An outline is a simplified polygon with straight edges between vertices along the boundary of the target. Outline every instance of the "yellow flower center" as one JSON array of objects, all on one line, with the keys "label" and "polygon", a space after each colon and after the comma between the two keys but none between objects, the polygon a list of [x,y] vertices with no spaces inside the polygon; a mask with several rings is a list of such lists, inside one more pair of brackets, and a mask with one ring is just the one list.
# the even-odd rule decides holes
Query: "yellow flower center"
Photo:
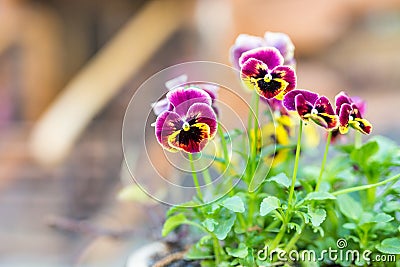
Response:
[{"label": "yellow flower center", "polygon": [[184,122],[183,126],[182,127],[184,131],[189,131],[190,127],[189,123],[188,122]]},{"label": "yellow flower center", "polygon": [[318,114],[318,110],[314,108],[311,110],[311,114],[313,115],[317,115]]},{"label": "yellow flower center", "polygon": [[269,73],[264,76],[264,81],[266,82],[270,82],[272,79],[272,75]]}]

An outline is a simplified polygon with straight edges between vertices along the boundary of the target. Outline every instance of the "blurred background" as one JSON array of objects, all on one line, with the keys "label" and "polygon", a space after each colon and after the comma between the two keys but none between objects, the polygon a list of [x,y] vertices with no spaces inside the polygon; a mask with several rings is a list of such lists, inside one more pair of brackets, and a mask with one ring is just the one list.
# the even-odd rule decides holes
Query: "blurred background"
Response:
[{"label": "blurred background", "polygon": [[[150,76],[166,67],[179,63],[196,60],[208,60],[229,64],[229,49],[240,32],[263,36],[265,31],[280,31],[289,34],[296,47],[295,53],[299,80],[298,87],[315,90],[332,98],[342,89],[367,100],[367,117],[374,126],[374,134],[384,134],[400,142],[400,113],[397,108],[400,100],[400,0],[367,1],[357,0],[281,0],[153,0],[0,0],[0,266],[123,266],[129,253],[139,245],[159,237],[159,228],[162,222],[163,207],[149,200],[146,204],[120,201],[117,195],[128,175],[121,170],[123,159],[121,144],[121,131],[124,112],[136,89]],[[156,89],[148,93],[158,97],[161,92]],[[148,103],[144,103],[144,111],[148,112]]]}]

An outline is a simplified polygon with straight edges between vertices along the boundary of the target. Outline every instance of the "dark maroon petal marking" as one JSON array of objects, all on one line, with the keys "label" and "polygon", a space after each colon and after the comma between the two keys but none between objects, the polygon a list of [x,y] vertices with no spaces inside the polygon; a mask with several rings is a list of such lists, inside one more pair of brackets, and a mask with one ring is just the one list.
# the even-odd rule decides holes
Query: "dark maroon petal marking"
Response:
[{"label": "dark maroon petal marking", "polygon": [[278,66],[272,70],[272,76],[277,75],[277,77],[281,78],[287,82],[288,82],[288,86],[284,89],[286,93],[293,90],[295,87],[296,89],[297,82],[297,78],[295,72],[293,68],[288,66]]},{"label": "dark maroon petal marking", "polygon": [[324,96],[322,96],[318,98],[314,106],[314,107],[318,112],[319,113],[326,113],[330,115],[335,115],[335,113],[331,104],[329,100],[329,99]]},{"label": "dark maroon petal marking", "polygon": [[196,123],[204,123],[208,125],[210,129],[210,137],[208,138],[213,138],[215,135],[217,131],[217,126],[218,126],[216,114],[215,113],[211,107],[205,104],[201,103],[194,103],[189,109],[186,116],[186,119],[190,126]]},{"label": "dark maroon petal marking", "polygon": [[350,104],[345,103],[341,105],[341,108],[339,114],[339,120],[340,126],[344,127],[348,127],[349,119],[352,109],[350,105]]},{"label": "dark maroon petal marking", "polygon": [[286,88],[287,84],[283,81],[273,79],[269,81],[265,81],[264,79],[258,79],[256,83],[255,88],[260,96],[266,99],[271,99],[277,96],[278,95]]},{"label": "dark maroon petal marking", "polygon": [[242,67],[241,71],[241,75],[242,79],[246,79],[250,77],[255,78],[264,78],[267,73],[268,75],[268,68],[266,64],[259,60],[251,58],[252,59],[247,60]]},{"label": "dark maroon petal marking", "polygon": [[180,130],[178,134],[175,135],[169,139],[169,144],[174,148],[183,150],[189,153],[197,153],[201,151],[205,147],[208,142],[209,138],[209,128],[207,124],[201,123],[198,123],[191,125],[189,129],[185,130]]},{"label": "dark maroon petal marking", "polygon": [[305,115],[310,114],[311,114],[313,107],[309,102],[305,100],[305,98],[302,94],[298,94],[295,98],[295,103],[296,109],[299,115],[302,119],[305,119]]}]

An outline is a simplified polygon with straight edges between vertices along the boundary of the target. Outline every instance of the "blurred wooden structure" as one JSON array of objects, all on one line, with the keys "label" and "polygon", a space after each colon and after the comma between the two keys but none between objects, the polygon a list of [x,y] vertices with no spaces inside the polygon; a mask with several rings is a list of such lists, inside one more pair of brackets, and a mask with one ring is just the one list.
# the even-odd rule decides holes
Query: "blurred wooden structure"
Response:
[{"label": "blurred wooden structure", "polygon": [[53,103],[37,123],[33,131],[31,139],[31,150],[35,158],[45,164],[54,164],[59,162],[67,155],[75,141],[93,118],[112,98],[122,87],[146,62],[153,54],[186,20],[189,13],[188,5],[192,1],[178,0],[169,0],[165,1],[158,0],[148,2],[143,8],[140,13],[133,17],[120,31],[88,64],[75,78],[71,80],[61,94]]}]

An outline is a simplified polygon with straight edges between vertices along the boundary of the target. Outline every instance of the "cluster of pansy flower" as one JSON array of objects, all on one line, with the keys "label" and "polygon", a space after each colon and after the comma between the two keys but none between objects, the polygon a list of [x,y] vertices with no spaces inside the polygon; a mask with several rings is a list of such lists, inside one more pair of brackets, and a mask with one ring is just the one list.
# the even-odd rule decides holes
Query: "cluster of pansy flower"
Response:
[{"label": "cluster of pansy flower", "polygon": [[152,104],[153,110],[157,117],[155,124],[155,133],[158,141],[163,148],[171,152],[183,151],[189,153],[195,153],[200,152],[215,135],[217,131],[217,115],[218,111],[215,105],[216,94],[218,87],[206,84],[191,84],[175,87],[177,84],[181,84],[185,82],[187,78],[186,76],[180,76],[166,83],[166,85],[169,91],[164,99]]},{"label": "cluster of pansy flower", "polygon": [[[261,134],[258,138],[264,138],[264,135],[282,145],[287,145],[292,125],[290,112],[297,112],[300,118],[307,122],[312,121],[336,135],[341,134],[347,134],[349,126],[365,134],[369,134],[372,129],[371,124],[363,118],[365,104],[357,98],[351,98],[343,91],[336,96],[336,110],[327,98],[307,90],[296,89],[297,80],[295,68],[294,49],[293,43],[286,34],[267,32],[263,38],[244,34],[240,35],[231,49],[231,59],[234,66],[240,69],[240,76],[245,86],[251,90],[255,90],[263,101],[269,104],[277,122],[275,132],[270,129],[272,125],[265,125],[262,129]],[[205,146],[216,134],[218,109],[215,104],[217,87],[212,85],[204,84],[190,84],[183,86],[176,86],[185,82],[187,78],[184,74],[166,83],[167,88],[170,89],[165,98],[153,104],[153,110],[158,117],[155,124],[155,131],[158,142],[166,149],[173,152],[182,151],[193,153],[200,152]]]},{"label": "cluster of pansy flower", "polygon": [[283,100],[283,105],[290,111],[296,111],[302,120],[307,122],[312,121],[330,131],[337,131],[342,134],[346,134],[351,127],[364,134],[371,134],[372,126],[367,120],[363,118],[363,114],[365,107],[365,103],[357,99],[357,103],[344,92],[340,92],[335,98],[336,109],[334,110],[329,100],[324,96],[320,96],[316,93],[306,90],[301,90],[297,89],[288,93]]},{"label": "cluster of pansy flower", "polygon": [[296,111],[302,120],[307,122],[312,121],[330,131],[335,133],[346,134],[350,126],[364,134],[369,134],[372,129],[371,125],[363,116],[365,108],[365,103],[357,98],[351,98],[344,92],[339,93],[336,97],[336,111],[326,96],[320,96],[316,93],[306,90],[295,89],[297,80],[295,70],[295,61],[293,57],[294,47],[290,39],[286,34],[267,32],[264,38],[243,34],[239,36],[231,49],[231,58],[232,62],[235,66],[240,68],[241,78],[246,87],[257,92],[264,101],[268,103],[273,111],[278,111],[278,126],[280,117],[287,118],[289,114],[286,111]]}]

